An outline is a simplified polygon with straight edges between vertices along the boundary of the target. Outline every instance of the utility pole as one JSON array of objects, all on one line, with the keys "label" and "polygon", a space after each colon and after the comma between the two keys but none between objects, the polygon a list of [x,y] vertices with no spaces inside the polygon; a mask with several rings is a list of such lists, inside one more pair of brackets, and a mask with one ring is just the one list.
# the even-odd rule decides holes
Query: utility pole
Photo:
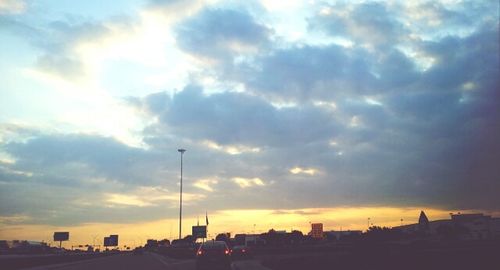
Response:
[{"label": "utility pole", "polygon": [[179,151],[181,154],[181,160],[180,167],[181,171],[180,182],[180,204],[179,221],[179,239],[182,239],[182,196],[183,178],[183,155],[186,150],[184,149],[178,149],[178,153]]}]

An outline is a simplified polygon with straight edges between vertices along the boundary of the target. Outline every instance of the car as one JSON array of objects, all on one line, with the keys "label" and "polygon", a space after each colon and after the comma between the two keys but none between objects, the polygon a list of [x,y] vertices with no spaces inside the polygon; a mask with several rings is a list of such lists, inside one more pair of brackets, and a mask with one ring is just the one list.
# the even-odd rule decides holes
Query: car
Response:
[{"label": "car", "polygon": [[224,241],[215,241],[211,240],[213,241],[208,241],[201,244],[196,253],[196,269],[200,270],[205,269],[231,269],[231,265],[230,250],[227,245]]},{"label": "car", "polygon": [[242,245],[233,246],[233,247],[231,251],[231,257],[234,259],[239,259],[250,258],[252,257],[252,253],[250,249],[246,246]]},{"label": "car", "polygon": [[196,248],[196,244],[189,241],[181,240],[174,240],[168,250],[168,252],[169,256],[180,259],[181,258],[187,259],[188,258],[193,258],[195,253],[198,249]]}]

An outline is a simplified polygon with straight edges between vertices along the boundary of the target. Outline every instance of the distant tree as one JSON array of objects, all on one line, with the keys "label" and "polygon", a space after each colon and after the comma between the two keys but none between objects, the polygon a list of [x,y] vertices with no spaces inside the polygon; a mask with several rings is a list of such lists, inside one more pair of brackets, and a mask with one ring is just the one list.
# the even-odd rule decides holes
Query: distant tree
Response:
[{"label": "distant tree", "polygon": [[356,241],[362,238],[362,235],[359,233],[348,233],[350,234],[342,235],[340,236],[338,240],[345,242],[349,242]]},{"label": "distant tree", "polygon": [[375,241],[388,241],[402,239],[404,236],[401,231],[392,229],[387,227],[386,227],[373,226],[368,229],[368,231],[363,234],[363,236],[366,240]]},{"label": "distant tree", "polygon": [[217,241],[223,241],[227,243],[231,242],[230,241],[229,235],[226,233],[221,233],[217,235],[215,239]]},{"label": "distant tree", "polygon": [[195,237],[191,235],[188,235],[184,237],[183,240],[190,243],[194,243],[196,240],[196,238]]},{"label": "distant tree", "polygon": [[170,241],[168,239],[165,239],[158,241],[158,245],[161,246],[168,246],[170,245]]},{"label": "distant tree", "polygon": [[302,232],[297,230],[293,230],[289,235],[289,239],[290,243],[294,244],[298,244],[303,242],[304,240],[304,236]]},{"label": "distant tree", "polygon": [[279,242],[279,236],[277,232],[273,229],[271,229],[266,233],[261,234],[261,238],[264,239],[267,245],[272,245],[270,246],[277,245]]},{"label": "distant tree", "polygon": [[154,239],[148,239],[146,245],[145,243],[145,248],[149,250],[153,250],[158,248],[158,241]]}]

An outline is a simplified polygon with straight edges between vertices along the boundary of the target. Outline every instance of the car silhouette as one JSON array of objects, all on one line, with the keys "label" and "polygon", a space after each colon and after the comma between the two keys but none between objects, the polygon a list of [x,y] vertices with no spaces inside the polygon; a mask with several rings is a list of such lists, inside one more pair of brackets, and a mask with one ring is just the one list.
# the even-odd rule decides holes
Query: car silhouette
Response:
[{"label": "car silhouette", "polygon": [[203,269],[231,269],[230,250],[227,245],[224,241],[207,241],[200,246],[196,253],[196,269],[200,270]]},{"label": "car silhouette", "polygon": [[246,246],[242,245],[236,245],[238,246],[233,246],[233,248],[231,250],[231,257],[234,259],[241,259],[250,258],[252,257],[252,253],[250,249]]}]

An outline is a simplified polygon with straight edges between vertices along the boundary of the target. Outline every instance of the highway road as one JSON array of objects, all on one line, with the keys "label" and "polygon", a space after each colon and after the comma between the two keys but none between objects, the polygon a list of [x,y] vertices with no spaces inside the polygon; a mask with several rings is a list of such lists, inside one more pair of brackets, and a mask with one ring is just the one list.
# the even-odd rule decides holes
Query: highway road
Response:
[{"label": "highway road", "polygon": [[[30,270],[85,270],[89,269],[98,270],[109,270],[113,269],[128,270],[140,269],[157,270],[195,270],[195,263],[194,259],[182,260],[174,259],[153,253],[146,253],[142,254],[134,254],[130,253],[104,257],[69,263],[42,266],[38,267],[26,268]],[[271,270],[262,266],[261,266],[259,262],[254,260],[248,260],[244,261],[236,261],[232,263],[232,270]]]}]

